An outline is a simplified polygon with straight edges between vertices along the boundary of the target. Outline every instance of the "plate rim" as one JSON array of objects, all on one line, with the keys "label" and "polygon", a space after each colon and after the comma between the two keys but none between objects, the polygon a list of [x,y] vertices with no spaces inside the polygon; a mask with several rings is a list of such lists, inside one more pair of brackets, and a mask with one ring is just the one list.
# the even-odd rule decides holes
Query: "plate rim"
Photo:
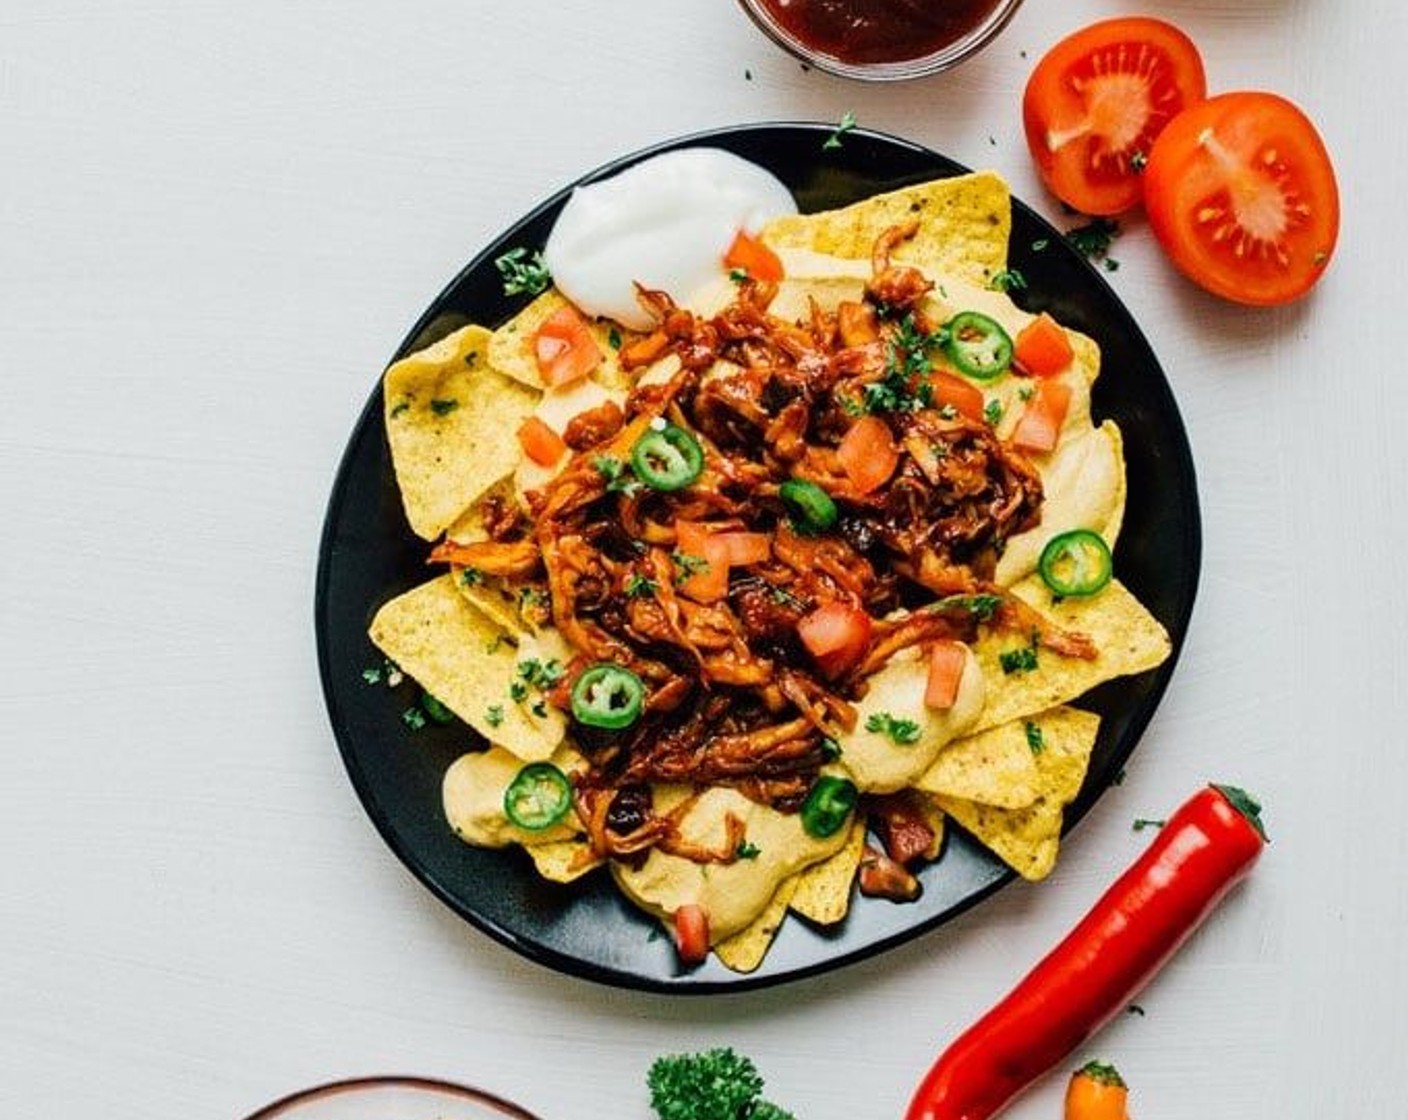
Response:
[{"label": "plate rim", "polygon": [[249,1114],[245,1120],[274,1120],[287,1114],[290,1110],[322,1098],[371,1089],[400,1087],[423,1090],[460,1098],[467,1101],[488,1106],[510,1120],[540,1120],[537,1116],[519,1105],[489,1091],[436,1077],[407,1074],[379,1074],[336,1079],[288,1093]]},{"label": "plate rim", "polygon": [[[674,995],[706,995],[754,990],[797,981],[870,959],[948,923],[1019,878],[1007,866],[949,908],[835,954],[776,973],[730,973],[727,978],[694,977],[688,970],[668,980],[587,960],[527,937],[470,907],[404,843],[394,829],[362,767],[347,746],[338,715],[325,625],[338,499],[354,466],[357,437],[380,409],[381,373],[353,424],[335,474],[320,535],[314,599],[314,619],[320,680],[335,742],[362,809],[392,853],[419,883],[463,920],[517,954],[560,973],[607,986]],[[1190,532],[1185,542],[1191,565],[1181,576],[1185,585],[1175,617],[1163,619],[1173,646],[1167,661],[1152,670],[1149,697],[1137,709],[1106,765],[1111,775],[1117,774],[1137,747],[1165,694],[1179,660],[1194,611],[1202,565],[1202,527],[1195,466],[1186,427],[1163,366],[1132,313],[1096,267],[1063,243],[1063,251],[1075,256],[1105,301],[1114,308],[1124,335],[1142,351],[1156,375],[1160,411],[1176,418],[1174,471],[1188,480],[1176,495]],[[803,120],[773,120],[714,127],[675,136],[614,157],[551,192],[490,238],[431,300],[394,351],[387,365],[418,347],[425,332],[445,314],[445,306],[462,284],[485,266],[504,243],[564,201],[577,186],[603,179],[652,156],[725,138],[777,132],[797,132],[823,138],[835,133],[834,123]],[[859,126],[846,134],[888,148],[896,148],[934,165],[939,179],[972,173],[969,167],[914,140]],[[1061,831],[1064,840],[1114,782],[1107,777],[1096,789],[1083,786],[1077,799],[1067,807]],[[1060,235],[1059,229],[1020,198],[1010,196],[1012,210]]]}]

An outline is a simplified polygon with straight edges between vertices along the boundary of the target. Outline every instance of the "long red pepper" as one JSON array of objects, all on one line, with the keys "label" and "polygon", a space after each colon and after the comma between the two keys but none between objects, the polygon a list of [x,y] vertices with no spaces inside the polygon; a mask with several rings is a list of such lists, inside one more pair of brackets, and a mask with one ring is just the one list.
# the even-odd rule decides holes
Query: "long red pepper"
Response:
[{"label": "long red pepper", "polygon": [[1100,899],[1074,930],[1003,999],[940,1056],[913,1097],[905,1120],[986,1120],[1128,1005],[1132,996],[1154,975],[1226,893],[1252,867],[1266,843],[1257,803],[1240,789],[1212,785],[1193,796],[1168,819],[1149,848]]}]

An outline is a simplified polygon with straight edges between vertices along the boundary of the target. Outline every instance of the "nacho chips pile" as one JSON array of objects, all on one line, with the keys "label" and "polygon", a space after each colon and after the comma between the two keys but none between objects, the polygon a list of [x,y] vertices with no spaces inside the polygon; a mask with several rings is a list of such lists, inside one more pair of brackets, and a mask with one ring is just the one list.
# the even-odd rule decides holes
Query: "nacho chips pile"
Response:
[{"label": "nacho chips pile", "polygon": [[[1090,339],[1068,332],[1075,358],[1063,376],[1073,392],[1056,450],[1035,458],[1046,495],[1041,524],[1007,541],[995,577],[1005,591],[1065,630],[1087,635],[1099,651],[1095,659],[1070,658],[996,628],[983,628],[971,649],[982,686],[980,709],[960,736],[942,746],[901,795],[921,814],[934,838],[928,858],[940,857],[946,819],[973,836],[1022,876],[1033,881],[1048,875],[1057,856],[1064,809],[1079,793],[1097,735],[1099,718],[1070,705],[1102,681],[1151,669],[1169,656],[1169,639],[1161,626],[1117,580],[1093,596],[1057,601],[1033,569],[1045,541],[1070,528],[1094,529],[1113,547],[1126,500],[1119,428],[1091,418],[1088,392],[1099,371],[1099,350]],[[542,876],[565,883],[602,866],[574,813],[540,833],[518,827],[503,815],[504,788],[523,765],[550,761],[569,777],[586,767],[562,710],[546,702],[540,666],[569,663],[574,652],[551,625],[548,607],[499,578],[468,568],[454,568],[384,603],[370,627],[373,643],[491,745],[482,750],[467,736],[466,753],[445,776],[444,807],[450,826],[472,844],[525,847]],[[592,323],[606,361],[572,393],[545,397],[531,346],[536,327],[566,302],[550,290],[497,330],[470,325],[390,367],[384,381],[386,430],[408,522],[426,540],[483,541],[495,505],[514,501],[552,475],[525,458],[514,432],[533,414],[564,423],[632,382],[616,360],[621,334],[607,322]],[[685,806],[680,828],[707,845],[730,814],[748,819],[749,834],[770,837],[761,851],[722,865],[675,867],[690,861],[653,852],[640,867],[608,862],[625,892],[663,920],[684,900],[709,898],[717,916],[713,949],[729,969],[756,969],[789,910],[821,926],[844,920],[868,846],[863,814],[824,842],[806,838],[793,815],[749,803],[734,790],[655,789],[656,806]],[[1004,268],[1011,213],[1006,187],[994,174],[977,174],[907,188],[832,212],[778,219],[763,235],[789,266],[773,314],[856,292],[878,234],[917,216],[919,231],[896,250],[896,260],[914,264],[939,283],[936,299],[953,310],[974,309],[1018,326],[1031,319],[989,284]],[[1000,437],[1010,434],[1026,398],[1012,376],[984,385]],[[844,742],[835,770],[848,774]]]}]

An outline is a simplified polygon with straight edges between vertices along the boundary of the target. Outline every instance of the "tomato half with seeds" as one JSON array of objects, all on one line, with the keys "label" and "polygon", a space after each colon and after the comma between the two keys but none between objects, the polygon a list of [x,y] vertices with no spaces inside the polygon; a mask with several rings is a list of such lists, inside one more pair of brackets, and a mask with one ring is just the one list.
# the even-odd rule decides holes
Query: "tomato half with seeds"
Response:
[{"label": "tomato half with seeds", "polygon": [[1284,304],[1306,293],[1322,275],[1338,240],[1339,198],[1332,162],[1318,131],[1301,110],[1283,97],[1259,91],[1221,94],[1184,113],[1165,130],[1151,152],[1145,175],[1146,205],[1152,229],[1176,266],[1196,283],[1215,294],[1240,303],[1261,306]]},{"label": "tomato half with seeds", "polygon": [[1045,186],[1063,202],[1088,215],[1114,215],[1136,206],[1144,193],[1141,169],[1158,135],[1178,113],[1206,97],[1205,71],[1198,50],[1182,30],[1153,18],[1131,17],[1097,22],[1062,40],[1041,59],[1029,80],[1023,100],[1023,119],[1028,145]]}]

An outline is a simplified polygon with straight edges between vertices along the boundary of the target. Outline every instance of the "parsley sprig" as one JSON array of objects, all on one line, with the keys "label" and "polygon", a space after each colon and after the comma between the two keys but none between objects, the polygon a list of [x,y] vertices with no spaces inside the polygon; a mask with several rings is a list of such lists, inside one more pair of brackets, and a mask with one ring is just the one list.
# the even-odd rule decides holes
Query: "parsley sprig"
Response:
[{"label": "parsley sprig", "polygon": [[504,295],[536,295],[546,290],[552,282],[552,277],[540,251],[536,250],[530,255],[526,248],[518,247],[507,252],[495,259],[494,264],[502,278]]},{"label": "parsley sprig", "polygon": [[900,745],[912,745],[919,740],[921,733],[920,725],[914,720],[894,717],[890,712],[879,712],[869,715],[865,725],[866,730],[885,735]]}]

